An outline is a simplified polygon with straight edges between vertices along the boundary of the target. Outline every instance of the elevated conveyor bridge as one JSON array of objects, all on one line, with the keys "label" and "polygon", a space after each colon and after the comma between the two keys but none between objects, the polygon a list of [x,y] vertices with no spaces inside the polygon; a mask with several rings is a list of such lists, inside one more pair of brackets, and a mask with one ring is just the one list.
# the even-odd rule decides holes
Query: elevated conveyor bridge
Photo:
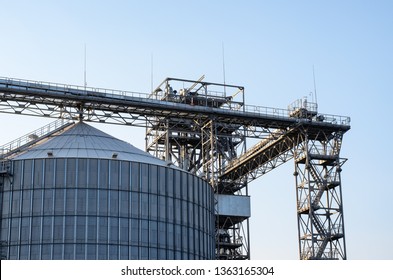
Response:
[{"label": "elevated conveyor bridge", "polygon": [[[221,105],[212,106],[210,102],[214,97],[205,89],[210,86],[217,86],[236,89],[244,95],[244,87],[212,83],[203,83],[203,90],[206,94],[196,93],[199,98],[199,105],[188,104],[179,99],[164,97],[160,95],[98,88],[91,88],[60,84],[5,78],[0,78],[0,112],[58,118],[68,114],[75,118],[82,116],[85,120],[105,123],[122,124],[146,127],[153,123],[146,123],[147,117],[161,117],[205,120],[214,118],[215,122],[227,124],[235,124],[245,126],[247,133],[247,137],[260,137],[256,134],[265,127],[272,128],[288,128],[300,122],[299,118],[290,116],[290,110],[250,105],[246,105],[243,101],[233,101],[228,97],[224,103],[216,92],[216,98]],[[307,126],[311,128],[330,130],[349,130],[350,117],[323,114],[322,121],[309,121]],[[194,81],[167,78],[166,81]]]},{"label": "elevated conveyor bridge", "polygon": [[237,187],[243,187],[242,180],[245,179],[249,182],[270,171],[280,165],[293,158],[292,150],[294,146],[297,134],[297,126],[288,130],[278,129],[274,131],[267,137],[249,149],[243,154],[229,162],[220,176],[221,187],[227,192],[232,193],[238,190]]}]

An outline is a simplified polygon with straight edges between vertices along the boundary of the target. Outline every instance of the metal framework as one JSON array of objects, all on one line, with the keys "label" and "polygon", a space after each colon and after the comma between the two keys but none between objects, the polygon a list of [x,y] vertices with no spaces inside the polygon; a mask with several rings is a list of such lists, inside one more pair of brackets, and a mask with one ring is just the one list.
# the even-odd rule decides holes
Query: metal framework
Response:
[{"label": "metal framework", "polygon": [[[150,117],[149,123],[155,124],[146,130],[146,150],[157,157],[170,161],[178,166],[203,178],[212,186],[217,194],[223,194],[240,195],[247,194],[247,185],[243,183],[239,189],[226,192],[221,186],[219,177],[222,173],[224,168],[241,153],[245,152],[245,132],[241,125],[223,122],[213,114],[207,117],[203,114],[195,117],[195,119],[166,117]],[[184,80],[168,78],[155,89],[150,97],[159,100],[213,109],[221,109],[230,110],[235,108],[241,111],[244,104],[244,88],[235,86],[225,86],[225,92],[220,92],[215,89],[225,85],[203,82],[203,77],[197,81]],[[248,217],[234,217],[226,215],[222,216],[216,211],[216,258],[221,259],[249,259]],[[173,88],[180,88],[179,92]],[[239,190],[244,188],[243,192]]]},{"label": "metal framework", "polygon": [[[299,253],[301,259],[346,259],[345,238],[342,205],[340,171],[345,160],[340,158],[340,152],[343,134],[350,129],[349,117],[337,116],[317,113],[317,104],[301,100],[290,105],[288,109],[269,108],[245,104],[244,88],[240,86],[205,82],[202,77],[197,81],[171,78],[167,78],[150,94],[110,90],[4,78],[0,78],[0,113],[9,113],[58,118],[79,119],[86,121],[146,127],[146,150],[156,156],[172,163],[207,180],[218,195],[248,195],[248,183],[286,162],[294,157],[297,195],[299,238]],[[250,259],[250,253],[248,216],[221,215],[217,211],[216,222],[216,259]],[[247,138],[258,138],[260,142],[248,149],[246,143]]]}]

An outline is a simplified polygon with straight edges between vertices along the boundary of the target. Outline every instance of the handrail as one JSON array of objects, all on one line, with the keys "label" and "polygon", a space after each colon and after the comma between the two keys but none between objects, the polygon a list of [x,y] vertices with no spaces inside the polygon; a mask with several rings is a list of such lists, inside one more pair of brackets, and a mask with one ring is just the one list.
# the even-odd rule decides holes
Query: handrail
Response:
[{"label": "handrail", "polygon": [[66,92],[70,90],[75,90],[83,92],[88,92],[101,93],[107,96],[125,96],[138,97],[149,98],[147,93],[128,91],[112,89],[106,89],[98,87],[89,87],[67,84],[40,81],[36,81],[24,79],[20,79],[4,77],[0,77],[0,85],[4,80],[8,85],[30,88],[44,89],[49,90],[60,91],[64,91]]},{"label": "handrail", "polygon": [[69,123],[69,119],[60,119],[53,122],[29,133],[12,141],[1,146],[0,147],[0,158],[9,153],[16,150],[26,144],[31,143],[44,136],[49,134],[54,131]]}]

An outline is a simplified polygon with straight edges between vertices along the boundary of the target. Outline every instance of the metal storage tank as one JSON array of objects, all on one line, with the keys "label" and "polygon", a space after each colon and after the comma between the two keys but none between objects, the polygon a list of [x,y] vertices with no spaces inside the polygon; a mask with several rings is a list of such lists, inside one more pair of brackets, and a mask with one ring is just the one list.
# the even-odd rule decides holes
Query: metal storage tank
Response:
[{"label": "metal storage tank", "polygon": [[81,121],[60,133],[56,134],[17,154],[8,161],[3,161],[0,174],[1,192],[1,227],[2,257],[8,259],[210,259],[214,259],[215,238],[213,190],[210,185],[200,178],[166,163]]}]

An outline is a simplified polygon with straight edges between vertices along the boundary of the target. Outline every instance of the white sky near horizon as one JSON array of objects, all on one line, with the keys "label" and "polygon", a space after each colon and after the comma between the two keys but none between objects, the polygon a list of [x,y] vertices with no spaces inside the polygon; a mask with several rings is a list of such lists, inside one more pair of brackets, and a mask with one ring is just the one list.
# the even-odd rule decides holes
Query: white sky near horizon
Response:
[{"label": "white sky near horizon", "polygon": [[[344,135],[341,156],[349,159],[343,167],[342,180],[345,227],[348,259],[393,259],[393,181],[390,176],[393,152],[391,147],[392,131],[391,117],[393,106],[393,1],[206,1],[117,1],[40,1],[0,0],[0,77],[8,77],[80,85],[84,84],[84,51],[86,46],[86,69],[88,86],[144,92],[150,91],[152,74],[155,87],[166,77],[174,77],[197,80],[204,73],[206,81],[223,83],[223,44],[225,60],[225,83],[245,86],[246,104],[282,108],[314,90],[313,71],[315,67],[319,112],[351,117],[351,130]],[[252,259],[298,259],[298,246],[294,163],[291,161],[251,183],[250,188],[252,214],[250,225]],[[52,119],[0,114],[0,145],[12,140],[53,121]],[[93,124],[102,130],[144,150],[144,129],[120,126]]]}]

